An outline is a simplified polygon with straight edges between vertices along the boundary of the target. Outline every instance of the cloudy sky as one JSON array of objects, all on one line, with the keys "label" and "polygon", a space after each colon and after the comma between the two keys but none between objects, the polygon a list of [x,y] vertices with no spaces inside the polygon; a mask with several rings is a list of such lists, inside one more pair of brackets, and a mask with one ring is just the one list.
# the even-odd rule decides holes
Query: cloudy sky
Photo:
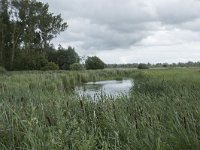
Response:
[{"label": "cloudy sky", "polygon": [[99,57],[107,63],[138,63],[142,62],[146,63],[169,62],[167,63],[177,62],[200,61],[200,0],[40,0],[46,3],[49,3],[50,11],[56,14],[61,14],[63,19],[67,22],[69,26],[67,30],[61,34],[53,41],[55,45],[61,44],[64,47],[73,46],[81,56],[95,55]]}]

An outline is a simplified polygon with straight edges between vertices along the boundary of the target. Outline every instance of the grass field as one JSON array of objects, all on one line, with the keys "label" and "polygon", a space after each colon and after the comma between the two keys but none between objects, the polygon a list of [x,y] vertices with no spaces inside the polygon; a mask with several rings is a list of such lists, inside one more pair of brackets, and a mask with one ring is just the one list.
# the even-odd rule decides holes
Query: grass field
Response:
[{"label": "grass field", "polygon": [[[9,72],[0,76],[0,149],[28,149],[40,150],[73,149],[87,150],[92,149],[105,149],[140,150],[178,149],[183,150],[200,149],[200,69],[196,68],[186,68],[182,69],[166,69],[144,70],[140,71],[135,69],[94,71],[70,72],[59,71],[57,72]],[[105,96],[98,102],[94,102],[85,97],[79,97],[72,94],[74,86],[83,82],[112,79],[119,79],[125,77],[134,78],[134,86],[131,90],[131,96],[123,95],[112,101],[109,97]]]}]

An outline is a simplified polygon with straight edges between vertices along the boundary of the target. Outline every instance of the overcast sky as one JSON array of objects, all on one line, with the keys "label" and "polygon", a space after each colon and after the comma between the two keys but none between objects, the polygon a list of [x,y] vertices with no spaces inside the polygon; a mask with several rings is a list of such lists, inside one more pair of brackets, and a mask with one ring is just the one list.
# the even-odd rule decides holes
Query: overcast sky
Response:
[{"label": "overcast sky", "polygon": [[138,63],[142,62],[146,63],[169,62],[167,63],[177,62],[200,61],[200,0],[40,0],[46,3],[49,3],[50,11],[56,14],[61,14],[63,19],[67,22],[69,26],[66,31],[59,35],[53,42],[56,46],[60,43],[64,47],[73,46],[81,56],[95,55],[99,57],[107,63]]}]

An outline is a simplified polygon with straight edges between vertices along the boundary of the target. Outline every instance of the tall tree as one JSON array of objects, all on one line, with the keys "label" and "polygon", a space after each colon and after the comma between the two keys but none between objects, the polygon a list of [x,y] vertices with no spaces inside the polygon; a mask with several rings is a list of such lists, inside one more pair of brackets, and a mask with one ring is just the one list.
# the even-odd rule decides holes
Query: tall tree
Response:
[{"label": "tall tree", "polygon": [[1,40],[0,47],[0,66],[4,66],[3,59],[4,59],[3,54],[4,40],[4,30],[5,26],[4,26],[2,18],[0,18],[0,42]]},{"label": "tall tree", "polygon": [[[60,32],[64,31],[67,27],[67,23],[62,20],[61,15],[55,15],[49,12],[49,5],[35,0],[0,0],[2,4],[2,10],[0,16],[0,27],[2,27],[0,30],[1,35],[0,36],[0,59],[1,59],[0,63],[4,61],[4,63],[9,64],[6,69],[13,69],[13,63],[16,55],[16,51],[19,49],[24,51],[28,53],[39,50],[39,52],[45,53],[45,50],[48,46],[53,38],[55,38]],[[7,55],[7,60],[3,60],[3,55]],[[3,28],[4,25],[7,28]]]},{"label": "tall tree", "polygon": [[67,27],[67,23],[62,20],[61,15],[53,15],[55,14],[49,12],[49,5],[47,4],[43,4],[42,2],[38,2],[34,0],[23,0],[19,1],[17,0],[13,0],[13,4],[19,11],[19,17],[23,25],[24,31],[23,39],[24,43],[24,47],[27,49],[38,48],[46,48],[53,38],[55,38],[60,32],[64,31]]},{"label": "tall tree", "polygon": [[9,31],[10,23],[8,9],[8,1],[6,0],[1,0],[0,3],[1,8],[0,9],[0,65],[5,67],[6,66],[8,65],[7,61],[9,56],[9,52],[10,46],[11,45],[9,41],[11,41],[11,35]]}]

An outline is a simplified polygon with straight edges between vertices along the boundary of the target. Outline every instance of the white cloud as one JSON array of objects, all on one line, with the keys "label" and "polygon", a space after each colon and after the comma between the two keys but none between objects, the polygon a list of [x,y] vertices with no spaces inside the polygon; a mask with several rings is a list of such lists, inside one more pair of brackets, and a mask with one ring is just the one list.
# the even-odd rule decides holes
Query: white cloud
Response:
[{"label": "white cloud", "polygon": [[118,63],[141,62],[170,62],[187,61],[191,60],[196,61],[200,60],[200,12],[199,14],[200,6],[200,1],[196,0],[72,0],[41,0],[44,2],[48,2],[50,6],[50,10],[56,14],[61,13],[63,18],[68,22],[69,28],[56,39],[54,41],[55,45],[59,43],[66,47],[66,46],[70,45],[74,46],[81,55],[97,55],[103,59],[107,63]]}]

